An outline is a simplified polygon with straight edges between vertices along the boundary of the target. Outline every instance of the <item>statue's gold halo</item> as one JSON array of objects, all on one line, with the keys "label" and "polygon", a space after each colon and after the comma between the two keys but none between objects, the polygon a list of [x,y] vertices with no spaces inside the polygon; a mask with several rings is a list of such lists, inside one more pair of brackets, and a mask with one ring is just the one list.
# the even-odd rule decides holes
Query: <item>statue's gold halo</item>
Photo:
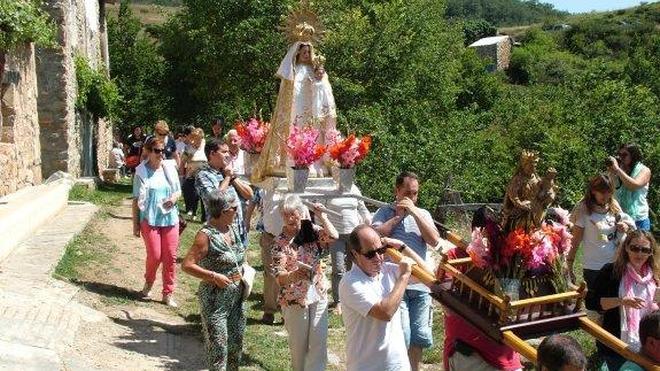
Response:
[{"label": "statue's gold halo", "polygon": [[283,26],[280,28],[284,33],[287,40],[290,44],[297,42],[308,42],[313,44],[317,44],[322,41],[325,29],[318,16],[311,10],[307,1],[301,1],[301,5],[296,9],[292,10],[288,15]]}]

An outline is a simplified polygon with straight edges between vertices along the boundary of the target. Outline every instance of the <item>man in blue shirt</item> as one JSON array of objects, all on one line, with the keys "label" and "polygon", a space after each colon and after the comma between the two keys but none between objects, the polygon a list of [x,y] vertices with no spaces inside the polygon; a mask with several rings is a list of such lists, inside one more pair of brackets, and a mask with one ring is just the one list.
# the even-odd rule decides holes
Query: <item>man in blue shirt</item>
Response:
[{"label": "man in blue shirt", "polygon": [[[427,245],[434,247],[440,242],[440,236],[428,211],[416,206],[419,190],[419,184],[418,177],[415,173],[404,171],[396,178],[395,187],[395,203],[378,209],[373,218],[372,225],[381,235],[401,240],[425,261],[427,257]],[[407,288],[401,306],[402,322],[412,370],[418,371],[422,356],[422,349],[430,347],[433,342],[431,329],[432,323],[430,289],[422,283],[410,283]]]},{"label": "man in blue shirt", "polygon": [[[217,189],[228,192],[239,198],[250,199],[254,196],[250,185],[234,176],[230,161],[229,149],[226,143],[219,139],[213,138],[205,144],[205,152],[208,162],[200,168],[195,178],[195,187],[206,208],[209,195]],[[244,223],[242,209],[238,208],[235,221],[243,243],[247,248],[247,230]]]}]

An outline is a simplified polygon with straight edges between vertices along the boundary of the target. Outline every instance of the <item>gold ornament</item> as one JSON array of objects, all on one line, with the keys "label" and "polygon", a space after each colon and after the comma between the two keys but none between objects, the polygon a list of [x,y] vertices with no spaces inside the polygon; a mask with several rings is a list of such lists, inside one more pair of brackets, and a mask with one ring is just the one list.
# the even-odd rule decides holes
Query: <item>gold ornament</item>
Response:
[{"label": "gold ornament", "polygon": [[302,0],[299,7],[296,9],[291,11],[287,17],[284,26],[280,28],[284,33],[289,43],[291,44],[298,42],[317,44],[322,41],[325,29],[318,16],[310,8],[308,1]]}]

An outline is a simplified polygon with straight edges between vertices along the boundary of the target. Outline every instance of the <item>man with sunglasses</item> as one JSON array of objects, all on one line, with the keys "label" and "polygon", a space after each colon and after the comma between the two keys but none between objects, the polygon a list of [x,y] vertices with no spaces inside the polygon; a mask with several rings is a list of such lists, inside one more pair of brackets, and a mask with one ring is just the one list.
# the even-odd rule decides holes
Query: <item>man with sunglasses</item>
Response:
[{"label": "man with sunglasses", "polygon": [[343,304],[342,316],[347,335],[346,346],[346,370],[371,370],[375,371],[398,370],[411,370],[408,358],[399,309],[411,272],[413,260],[406,256],[396,265],[385,261],[384,255],[386,247],[394,247],[401,251],[409,250],[401,241],[382,238],[374,228],[368,225],[359,225],[350,233],[348,246],[353,265],[350,271],[344,275],[339,285],[340,300]]}]

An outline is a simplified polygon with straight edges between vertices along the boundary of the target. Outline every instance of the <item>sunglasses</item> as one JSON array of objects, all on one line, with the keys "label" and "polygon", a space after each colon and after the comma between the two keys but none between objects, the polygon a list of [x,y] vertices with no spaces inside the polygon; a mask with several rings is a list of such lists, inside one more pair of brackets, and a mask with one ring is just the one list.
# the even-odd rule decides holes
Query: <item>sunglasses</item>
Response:
[{"label": "sunglasses", "polygon": [[629,156],[630,155],[626,152],[619,152],[618,155],[620,158],[625,158]]},{"label": "sunglasses", "polygon": [[152,150],[151,151],[156,154],[161,154],[166,150],[163,148],[152,148]]},{"label": "sunglasses", "polygon": [[371,250],[365,253],[361,253],[361,255],[362,255],[369,259],[374,259],[377,254],[382,256],[383,255],[384,255],[388,247],[389,246],[383,246],[379,248],[374,250]]},{"label": "sunglasses", "polygon": [[643,246],[637,245],[632,245],[628,247],[628,250],[631,252],[638,253],[642,253],[647,255],[651,255],[653,251],[650,247]]}]

